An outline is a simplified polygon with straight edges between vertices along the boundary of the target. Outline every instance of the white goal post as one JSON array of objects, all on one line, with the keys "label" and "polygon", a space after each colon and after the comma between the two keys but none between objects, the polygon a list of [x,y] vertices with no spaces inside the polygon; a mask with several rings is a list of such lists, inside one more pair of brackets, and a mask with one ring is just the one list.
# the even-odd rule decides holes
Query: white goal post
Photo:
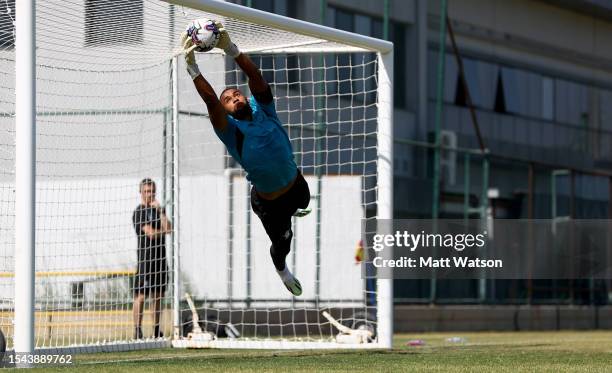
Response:
[{"label": "white goal post", "polygon": [[[393,329],[393,280],[375,279],[375,274],[354,263],[355,249],[362,238],[362,222],[393,218],[393,199],[393,48],[392,43],[220,1],[208,0],[146,0],[129,2],[94,0],[36,0],[36,12],[26,11],[35,1],[18,1],[14,45],[0,39],[0,91],[7,100],[0,102],[0,210],[5,212],[0,231],[0,326],[17,352],[67,348],[76,351],[113,351],[160,346],[193,347],[188,338],[194,311],[210,338],[196,341],[199,347],[260,348],[391,348]],[[294,238],[288,264],[305,287],[303,296],[291,298],[276,275],[268,252],[269,240],[248,202],[249,184],[212,131],[205,106],[195,91],[178,50],[178,36],[188,21],[199,17],[223,21],[234,42],[257,63],[273,89],[278,114],[289,135],[300,168],[310,186],[312,214],[293,220]],[[166,237],[167,284],[160,311],[164,338],[151,338],[152,323],[149,308],[144,309],[143,340],[134,340],[132,295],[137,258],[137,243],[132,214],[139,201],[139,182],[148,177],[157,183],[157,196],[173,223],[173,233]],[[248,91],[245,78],[234,62],[217,50],[196,56],[202,72],[218,93],[229,85]],[[352,340],[346,330],[367,329],[373,333],[354,332],[361,340]],[[0,0],[0,9],[12,7],[10,1]]]}]

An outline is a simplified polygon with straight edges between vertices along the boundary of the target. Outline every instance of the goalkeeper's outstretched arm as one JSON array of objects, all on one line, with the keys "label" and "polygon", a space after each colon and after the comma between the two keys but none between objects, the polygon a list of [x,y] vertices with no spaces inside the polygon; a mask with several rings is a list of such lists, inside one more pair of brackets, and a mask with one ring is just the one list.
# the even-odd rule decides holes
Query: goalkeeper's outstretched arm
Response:
[{"label": "goalkeeper's outstretched arm", "polygon": [[256,97],[269,92],[269,87],[268,85],[256,64],[252,61],[248,55],[241,53],[237,46],[231,41],[229,34],[222,24],[219,22],[214,22],[220,33],[220,37],[218,42],[217,47],[223,50],[229,56],[235,59],[235,61],[248,78],[249,89]]},{"label": "goalkeeper's outstretched arm", "polygon": [[248,55],[242,53],[234,59],[238,65],[247,76],[250,91],[257,97],[267,93],[270,89],[268,84],[258,68]]},{"label": "goalkeeper's outstretched arm", "polygon": [[209,82],[203,77],[196,62],[192,39],[184,32],[181,36],[181,41],[185,54],[185,59],[188,73],[189,73],[193,81],[197,91],[205,103],[207,107],[211,123],[215,129],[223,131],[227,125],[227,113]]},{"label": "goalkeeper's outstretched arm", "polygon": [[227,124],[227,114],[225,109],[216,95],[215,91],[205,78],[199,73],[193,80],[195,86],[200,96],[206,104],[212,125],[218,130],[224,130]]},{"label": "goalkeeper's outstretched arm", "polygon": [[[181,34],[181,41],[184,51],[187,66],[187,70],[193,80],[195,87],[207,106],[212,125],[218,130],[224,130],[227,125],[227,113],[212,87],[200,72],[195,60],[194,48],[192,39],[187,35],[187,31]],[[217,47],[223,50],[229,56],[235,59],[236,63],[248,77],[249,88],[255,97],[262,103],[268,103],[273,100],[270,88],[257,66],[253,62],[248,55],[240,52],[238,48],[231,40],[228,33],[220,22],[215,23],[220,33],[220,36]]]}]

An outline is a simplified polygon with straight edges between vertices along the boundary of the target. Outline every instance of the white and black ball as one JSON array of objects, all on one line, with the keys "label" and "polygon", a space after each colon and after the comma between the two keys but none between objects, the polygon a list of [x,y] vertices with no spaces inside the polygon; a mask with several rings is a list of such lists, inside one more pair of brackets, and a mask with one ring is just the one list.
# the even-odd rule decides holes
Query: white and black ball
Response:
[{"label": "white and black ball", "polygon": [[220,37],[220,33],[213,20],[205,19],[198,19],[189,23],[186,30],[187,34],[196,46],[197,46],[195,50],[199,52],[207,52],[216,47]]}]

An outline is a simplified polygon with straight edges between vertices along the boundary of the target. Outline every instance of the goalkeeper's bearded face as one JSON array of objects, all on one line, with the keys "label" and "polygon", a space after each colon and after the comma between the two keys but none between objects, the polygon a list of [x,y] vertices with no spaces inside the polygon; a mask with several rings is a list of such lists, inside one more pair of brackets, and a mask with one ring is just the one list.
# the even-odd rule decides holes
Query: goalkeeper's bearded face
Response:
[{"label": "goalkeeper's bearded face", "polygon": [[253,113],[247,99],[242,93],[241,91],[235,88],[227,88],[221,93],[220,100],[226,111],[227,112],[237,119],[246,119]]}]

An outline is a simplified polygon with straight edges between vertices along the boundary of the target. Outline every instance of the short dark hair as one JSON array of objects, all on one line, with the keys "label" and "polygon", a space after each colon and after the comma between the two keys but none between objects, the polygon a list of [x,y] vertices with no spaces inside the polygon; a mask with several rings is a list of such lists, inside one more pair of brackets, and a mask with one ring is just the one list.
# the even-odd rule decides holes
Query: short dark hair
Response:
[{"label": "short dark hair", "polygon": [[219,98],[220,100],[221,98],[226,91],[231,90],[236,90],[240,91],[239,90],[238,88],[234,86],[229,86],[231,87],[227,87],[220,93]]},{"label": "short dark hair", "polygon": [[143,191],[142,190],[145,185],[151,185],[155,190],[156,186],[156,185],[154,181],[150,178],[145,178],[140,182],[139,187],[139,191]]}]

